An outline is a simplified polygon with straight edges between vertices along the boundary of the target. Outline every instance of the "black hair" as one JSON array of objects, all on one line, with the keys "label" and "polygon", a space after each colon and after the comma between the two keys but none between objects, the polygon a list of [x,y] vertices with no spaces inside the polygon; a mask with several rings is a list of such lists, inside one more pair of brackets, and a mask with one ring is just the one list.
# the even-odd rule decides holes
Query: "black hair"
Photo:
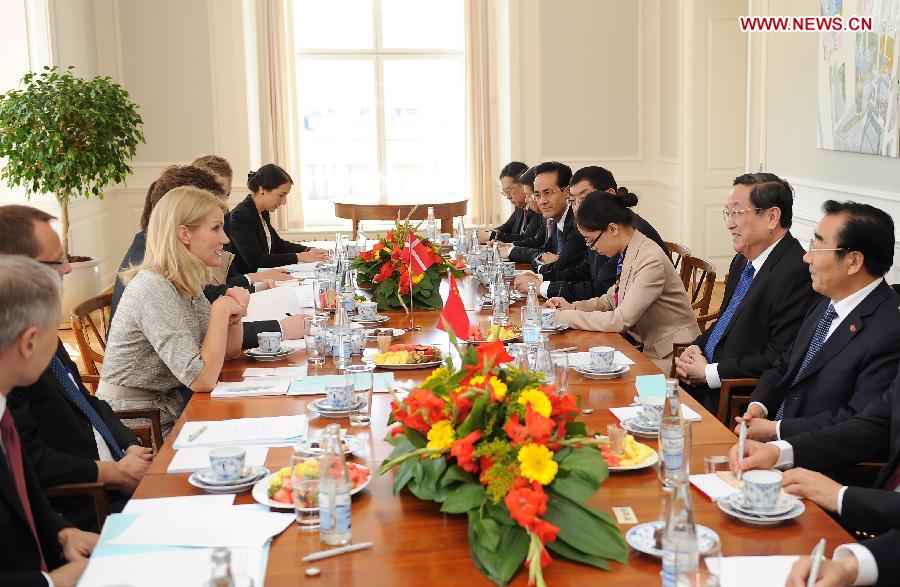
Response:
[{"label": "black hair", "polygon": [[512,161],[503,167],[499,174],[499,178],[510,177],[513,183],[520,183],[520,178],[528,169],[527,164],[517,161]]},{"label": "black hair", "polygon": [[557,172],[557,180],[556,178],[557,187],[561,189],[568,187],[572,174],[572,170],[568,165],[555,161],[541,163],[533,168],[535,177],[543,173],[553,172]]},{"label": "black hair", "polygon": [[533,191],[534,186],[535,176],[535,167],[531,167],[521,174],[518,183],[529,186]]},{"label": "black hair", "polygon": [[595,191],[607,191],[608,189],[617,190],[618,187],[612,173],[608,170],[599,166],[588,166],[582,168],[575,172],[570,181],[570,185],[574,185],[586,179]]},{"label": "black hair", "polygon": [[611,222],[623,226],[631,226],[634,219],[634,213],[629,209],[637,204],[639,198],[625,187],[619,187],[614,195],[603,191],[596,191],[587,195],[578,208],[576,220],[579,227],[591,231],[604,231]]},{"label": "black hair", "polygon": [[254,194],[261,188],[268,190],[272,190],[281,185],[288,183],[293,184],[293,180],[285,170],[276,164],[266,164],[256,171],[252,171],[247,175],[248,187]]},{"label": "black hair", "polygon": [[891,216],[884,211],[870,205],[851,201],[843,202],[828,199],[822,208],[826,215],[845,214],[847,218],[838,235],[836,247],[843,249],[835,252],[838,257],[843,257],[850,251],[862,252],[864,259],[864,267],[871,276],[880,277],[887,273],[893,263],[895,238],[894,233],[894,224]]},{"label": "black hair", "polygon": [[751,186],[750,197],[751,204],[758,209],[757,213],[770,208],[777,207],[780,211],[780,226],[784,228],[790,228],[792,223],[793,189],[787,181],[772,173],[760,172],[740,175],[734,179],[733,185],[742,185]]}]

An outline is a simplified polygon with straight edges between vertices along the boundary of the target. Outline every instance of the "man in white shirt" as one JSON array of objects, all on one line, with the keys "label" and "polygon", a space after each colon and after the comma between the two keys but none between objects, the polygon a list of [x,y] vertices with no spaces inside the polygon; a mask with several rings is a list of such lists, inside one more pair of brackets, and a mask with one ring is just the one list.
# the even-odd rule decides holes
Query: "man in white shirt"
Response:
[{"label": "man in white shirt", "polygon": [[6,404],[6,399],[12,388],[32,384],[46,368],[56,350],[57,328],[60,306],[61,282],[52,271],[25,257],[2,255],[0,259],[0,298],[3,302],[0,312],[0,529],[0,585],[70,587],[77,582],[98,539],[97,535],[72,528],[68,522],[53,511],[43,494],[28,460],[23,454],[15,424]]}]

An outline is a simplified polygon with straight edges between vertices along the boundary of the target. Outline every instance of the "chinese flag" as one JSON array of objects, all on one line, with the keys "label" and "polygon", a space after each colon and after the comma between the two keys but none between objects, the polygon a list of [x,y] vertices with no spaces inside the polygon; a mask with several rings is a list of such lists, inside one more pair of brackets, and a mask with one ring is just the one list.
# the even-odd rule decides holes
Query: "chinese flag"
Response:
[{"label": "chinese flag", "polygon": [[410,232],[408,241],[405,245],[400,257],[404,261],[408,264],[413,275],[417,276],[425,272],[435,262],[432,254],[425,247],[414,233]]},{"label": "chinese flag", "polygon": [[457,337],[466,338],[468,337],[470,323],[459,292],[457,284],[452,273],[449,278],[449,291],[447,300],[442,310],[437,329],[446,330],[445,324],[450,326],[453,330]]}]

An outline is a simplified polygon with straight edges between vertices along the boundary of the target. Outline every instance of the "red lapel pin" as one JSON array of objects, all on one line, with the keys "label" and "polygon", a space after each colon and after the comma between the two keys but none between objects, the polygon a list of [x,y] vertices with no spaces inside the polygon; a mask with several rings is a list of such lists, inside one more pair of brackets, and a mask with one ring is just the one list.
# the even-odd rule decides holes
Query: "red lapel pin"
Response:
[{"label": "red lapel pin", "polygon": [[855,333],[857,330],[857,328],[855,324],[850,324],[849,328],[851,333]]}]

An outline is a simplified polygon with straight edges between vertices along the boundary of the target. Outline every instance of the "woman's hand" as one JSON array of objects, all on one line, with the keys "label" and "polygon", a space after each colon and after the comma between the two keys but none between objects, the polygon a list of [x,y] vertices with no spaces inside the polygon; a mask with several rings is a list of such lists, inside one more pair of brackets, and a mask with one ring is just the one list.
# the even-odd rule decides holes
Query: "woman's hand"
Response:
[{"label": "woman's hand", "polygon": [[278,268],[267,271],[246,274],[247,279],[252,283],[268,280],[279,281],[289,280],[293,278],[285,269],[279,268]]},{"label": "woman's hand", "polygon": [[255,287],[255,291],[258,292],[264,291],[270,289],[276,288],[275,280],[267,279],[258,283]]},{"label": "woman's hand", "polygon": [[298,262],[304,262],[302,263],[324,261],[328,259],[329,252],[325,249],[314,248],[305,252],[297,253]]},{"label": "woman's hand", "polygon": [[[228,324],[234,324],[246,315],[246,305],[242,305],[236,298],[227,293],[214,301],[211,306],[211,311],[227,317]],[[247,292],[242,288],[232,288],[228,290],[235,289]],[[249,303],[249,294],[247,294],[247,300]]]},{"label": "woman's hand", "polygon": [[554,297],[549,299],[545,302],[544,306],[548,308],[554,308],[560,310],[574,310],[575,306],[561,297]]}]

